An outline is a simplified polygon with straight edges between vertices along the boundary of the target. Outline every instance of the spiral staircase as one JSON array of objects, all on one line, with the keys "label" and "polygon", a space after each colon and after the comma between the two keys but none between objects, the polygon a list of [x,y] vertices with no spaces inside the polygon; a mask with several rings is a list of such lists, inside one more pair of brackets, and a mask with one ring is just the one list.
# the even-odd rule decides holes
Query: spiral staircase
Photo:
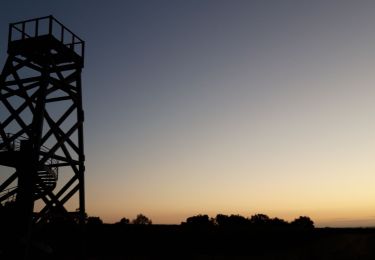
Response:
[{"label": "spiral staircase", "polygon": [[[21,174],[18,170],[17,167],[22,160],[25,155],[23,155],[21,142],[27,141],[27,139],[18,138],[9,145],[5,146],[0,149],[0,165],[15,168],[16,171],[13,178],[9,179],[8,183],[3,183],[2,186],[11,186],[10,188],[0,189],[2,191],[0,194],[0,204],[5,205],[8,203],[16,201],[17,197],[18,189],[18,184],[16,183],[16,179],[19,174]],[[27,172],[21,173],[24,174],[33,174],[32,178],[33,180],[33,197],[34,201],[40,199],[47,193],[53,190],[56,186],[58,178],[58,167],[53,166],[56,164],[55,160],[50,159],[35,172]],[[41,147],[42,152],[48,152],[48,149],[45,147]],[[4,143],[0,138],[0,144]]]}]

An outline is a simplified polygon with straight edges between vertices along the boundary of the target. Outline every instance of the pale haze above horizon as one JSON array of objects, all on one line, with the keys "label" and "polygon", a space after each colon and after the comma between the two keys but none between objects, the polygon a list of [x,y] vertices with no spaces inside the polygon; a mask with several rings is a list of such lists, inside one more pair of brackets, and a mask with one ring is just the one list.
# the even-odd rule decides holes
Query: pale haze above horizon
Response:
[{"label": "pale haze above horizon", "polygon": [[87,47],[83,72],[83,98],[85,114],[86,192],[87,213],[92,216],[98,216],[108,223],[118,222],[123,216],[132,219],[140,212],[152,219],[153,223],[177,224],[196,214],[240,214],[247,217],[259,213],[290,220],[302,215],[311,217],[317,226],[375,226],[375,46],[375,1],[330,0],[312,1],[177,0],[87,1],[40,1],[15,0],[3,2],[0,12],[0,63],[2,68],[6,59],[8,23],[52,14],[84,40]]}]

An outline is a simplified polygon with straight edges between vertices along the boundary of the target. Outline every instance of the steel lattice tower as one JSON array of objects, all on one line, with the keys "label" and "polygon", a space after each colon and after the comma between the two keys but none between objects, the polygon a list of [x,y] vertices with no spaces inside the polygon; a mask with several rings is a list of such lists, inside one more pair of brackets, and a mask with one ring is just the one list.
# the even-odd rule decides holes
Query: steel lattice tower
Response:
[{"label": "steel lattice tower", "polygon": [[[84,115],[82,106],[81,73],[84,63],[84,41],[77,36],[52,16],[49,16],[15,23],[9,25],[8,56],[0,78],[0,164],[14,169],[13,174],[5,177],[0,185],[0,204],[13,204],[15,209],[15,215],[21,226],[28,225],[32,222],[49,222],[55,220],[74,220],[83,223],[85,215],[84,176],[84,154],[83,127]],[[66,202],[78,200],[78,210],[74,212],[68,212]]]}]

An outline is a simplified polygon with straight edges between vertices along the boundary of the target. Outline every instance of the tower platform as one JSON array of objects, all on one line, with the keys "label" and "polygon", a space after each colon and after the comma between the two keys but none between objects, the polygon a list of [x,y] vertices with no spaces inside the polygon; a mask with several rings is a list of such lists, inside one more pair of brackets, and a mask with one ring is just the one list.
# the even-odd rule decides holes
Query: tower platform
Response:
[{"label": "tower platform", "polygon": [[49,64],[52,58],[56,65],[73,62],[77,65],[83,67],[84,55],[84,41],[66,27],[52,16],[38,18],[10,24],[9,29],[8,52],[9,55],[21,55],[24,57],[32,59],[36,63],[41,66],[45,64]]}]

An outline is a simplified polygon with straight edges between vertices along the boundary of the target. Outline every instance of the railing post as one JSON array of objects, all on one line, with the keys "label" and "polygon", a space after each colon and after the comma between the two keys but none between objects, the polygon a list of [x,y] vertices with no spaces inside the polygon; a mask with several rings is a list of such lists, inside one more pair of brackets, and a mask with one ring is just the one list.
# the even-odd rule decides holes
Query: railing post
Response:
[{"label": "railing post", "polygon": [[26,39],[25,38],[25,22],[22,22],[22,40]]},{"label": "railing post", "polygon": [[83,59],[85,52],[85,42],[82,42],[81,45],[81,55]]},{"label": "railing post", "polygon": [[61,42],[64,43],[64,29],[65,28],[61,27]]},{"label": "railing post", "polygon": [[51,34],[52,36],[52,29],[53,23],[52,18],[53,20],[52,16],[49,16],[49,31],[48,31],[50,36]]},{"label": "railing post", "polygon": [[75,37],[73,33],[72,35],[72,42],[70,48],[74,51]]},{"label": "railing post", "polygon": [[39,19],[36,19],[35,24],[35,37],[38,37],[39,33]]}]

